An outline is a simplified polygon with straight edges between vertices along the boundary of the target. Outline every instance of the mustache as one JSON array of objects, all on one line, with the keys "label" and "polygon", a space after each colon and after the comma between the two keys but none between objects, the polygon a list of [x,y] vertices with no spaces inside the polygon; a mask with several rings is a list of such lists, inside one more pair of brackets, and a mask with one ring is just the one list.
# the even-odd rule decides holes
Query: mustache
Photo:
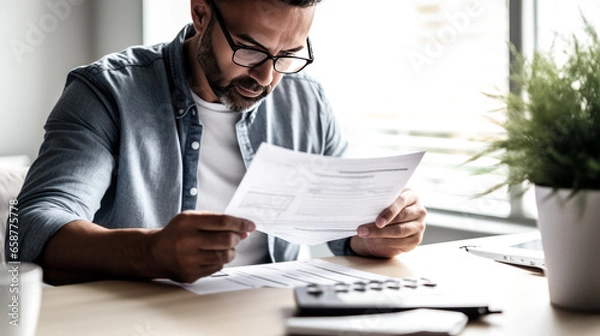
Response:
[{"label": "mustache", "polygon": [[230,87],[239,86],[245,89],[256,92],[261,91],[267,94],[271,91],[271,85],[265,85],[267,86],[260,85],[257,81],[250,77],[244,76],[242,77],[238,77],[232,80],[228,86]]}]

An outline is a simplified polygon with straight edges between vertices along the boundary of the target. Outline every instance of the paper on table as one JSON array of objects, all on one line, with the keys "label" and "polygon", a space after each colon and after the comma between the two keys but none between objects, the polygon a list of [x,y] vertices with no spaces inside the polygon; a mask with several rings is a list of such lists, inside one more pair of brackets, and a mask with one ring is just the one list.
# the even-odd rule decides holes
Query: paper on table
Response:
[{"label": "paper on table", "polygon": [[358,281],[367,282],[373,280],[385,281],[391,278],[372,273],[358,270],[345,266],[335,264],[318,259],[296,261],[225,268],[221,271],[210,276],[202,278],[191,284],[176,283],[169,280],[159,280],[163,282],[176,284],[199,295],[266,287],[283,288],[289,288],[299,286],[305,286],[310,283],[323,284],[334,284],[338,282],[352,283]]},{"label": "paper on table", "polygon": [[462,312],[420,308],[401,312],[389,313],[380,313],[359,315],[341,316],[291,317],[286,320],[287,335],[317,335],[328,336],[348,335],[409,336],[419,335],[452,336],[459,335],[468,322],[468,317]]},{"label": "paper on table", "polygon": [[374,222],[378,214],[396,199],[423,157],[424,152],[390,157],[359,159],[347,159],[302,153],[263,143],[257,152],[248,170],[225,211],[226,214],[253,220],[258,230],[281,238],[293,243],[313,245],[354,235],[359,225]]}]

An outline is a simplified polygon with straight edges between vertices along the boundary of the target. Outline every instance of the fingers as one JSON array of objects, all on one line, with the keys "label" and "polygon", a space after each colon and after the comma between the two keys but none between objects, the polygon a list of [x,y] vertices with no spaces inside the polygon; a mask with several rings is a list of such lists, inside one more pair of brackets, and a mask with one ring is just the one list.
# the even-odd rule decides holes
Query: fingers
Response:
[{"label": "fingers", "polygon": [[192,239],[193,244],[195,249],[200,250],[206,250],[210,251],[215,250],[226,250],[234,247],[238,245],[242,238],[237,234],[233,232],[229,231],[200,231]]},{"label": "fingers", "polygon": [[187,264],[192,265],[198,265],[198,267],[207,267],[215,265],[222,265],[230,262],[234,259],[236,254],[235,249],[230,249],[226,250],[219,250],[207,251],[209,250],[200,251],[194,254],[188,256]]},{"label": "fingers", "polygon": [[[423,222],[417,221],[400,223],[389,225],[383,228],[378,228],[373,224],[366,225],[359,228],[359,235],[352,238],[354,242],[351,246],[353,250],[360,255],[387,258],[391,258],[401,253],[410,251],[416,247],[421,243],[425,226]],[[365,236],[362,231],[363,228],[367,228],[368,232]]]},{"label": "fingers", "polygon": [[392,220],[387,222],[384,227],[380,227],[375,224],[366,224],[359,227],[357,232],[360,237],[395,238],[407,237],[421,232],[425,229],[425,225],[424,221],[427,213],[425,208],[418,203],[414,203],[398,212],[396,216]]},{"label": "fingers", "polygon": [[195,231],[193,235],[189,235],[180,238],[174,242],[175,252],[183,254],[186,253],[193,254],[199,251],[229,250],[236,247],[242,239],[238,234],[230,231],[223,231],[219,232],[215,231],[201,231],[196,233]]},{"label": "fingers", "polygon": [[245,219],[216,213],[192,211],[185,211],[177,216],[181,222],[183,222],[197,230],[208,231],[230,231],[242,233],[255,231],[256,227],[252,221]]},{"label": "fingers", "polygon": [[[375,225],[380,228],[383,227],[391,222],[404,221],[411,219],[411,214],[408,212],[410,207],[415,204],[418,204],[418,198],[417,194],[410,189],[404,189],[393,204],[388,207],[382,211],[375,221]],[[416,209],[412,209],[413,211]]]},{"label": "fingers", "polygon": [[362,238],[395,238],[399,239],[409,237],[415,235],[419,235],[423,232],[425,224],[421,221],[412,221],[408,222],[389,224],[383,228],[379,228],[373,224],[369,224],[363,225],[358,228],[358,236]]},{"label": "fingers", "polygon": [[425,224],[426,210],[419,201],[417,195],[409,189],[405,189],[400,195],[393,204],[381,212],[374,223],[362,225],[357,229],[357,236],[352,238],[351,246],[355,252],[361,255],[368,256],[384,257],[388,258],[413,249],[421,242],[425,228]]},{"label": "fingers", "polygon": [[235,247],[255,229],[255,224],[249,220],[220,214],[194,211],[188,211],[179,214],[173,218],[166,227],[156,232],[151,239],[151,255],[160,273],[159,277],[167,277],[177,281],[192,282],[203,276],[207,276],[221,269],[227,263],[231,262],[235,256]]},{"label": "fingers", "polygon": [[236,253],[234,248],[216,250],[204,249],[206,250],[196,249],[195,243],[191,250],[187,248],[185,253],[176,253],[174,261],[176,261],[170,266],[173,267],[173,271],[169,277],[177,281],[189,283],[198,280],[199,278],[208,276],[224,268],[224,265],[232,261],[235,257]]}]

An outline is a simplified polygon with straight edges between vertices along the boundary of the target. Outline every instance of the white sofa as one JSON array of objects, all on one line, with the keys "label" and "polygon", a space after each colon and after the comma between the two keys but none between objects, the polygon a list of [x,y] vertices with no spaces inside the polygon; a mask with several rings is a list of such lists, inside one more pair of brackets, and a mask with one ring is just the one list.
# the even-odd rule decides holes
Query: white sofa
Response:
[{"label": "white sofa", "polygon": [[4,166],[0,165],[0,247],[0,261],[5,261],[4,250],[4,245],[6,230],[6,226],[10,204],[10,200],[15,200],[21,188],[28,169],[27,167],[13,166]]}]

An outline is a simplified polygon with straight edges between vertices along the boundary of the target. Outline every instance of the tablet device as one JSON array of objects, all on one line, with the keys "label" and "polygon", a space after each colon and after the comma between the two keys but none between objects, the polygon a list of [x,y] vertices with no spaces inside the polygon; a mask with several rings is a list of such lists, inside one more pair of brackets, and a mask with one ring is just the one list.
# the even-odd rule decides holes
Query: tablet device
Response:
[{"label": "tablet device", "polygon": [[477,246],[469,245],[461,247],[469,252],[482,257],[493,259],[497,261],[509,264],[531,268],[541,271],[545,271],[545,261],[540,234],[537,230],[530,233],[516,235],[512,237],[504,237],[495,243],[491,242]]}]

